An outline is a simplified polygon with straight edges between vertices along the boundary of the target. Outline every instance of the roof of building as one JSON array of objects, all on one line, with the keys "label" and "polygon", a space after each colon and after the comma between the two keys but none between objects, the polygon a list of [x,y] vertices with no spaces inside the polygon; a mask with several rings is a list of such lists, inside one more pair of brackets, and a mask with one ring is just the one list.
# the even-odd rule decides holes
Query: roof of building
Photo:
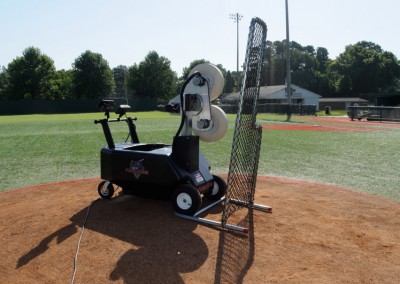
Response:
[{"label": "roof of building", "polygon": [[365,103],[369,101],[358,97],[349,97],[339,98],[325,97],[321,97],[319,101],[323,103],[332,102],[356,102]]},{"label": "roof of building", "polygon": [[[259,99],[266,99],[273,98],[278,95],[281,91],[286,89],[286,85],[276,85],[274,86],[261,86],[260,89],[259,95]],[[321,97],[321,96],[317,94],[306,89],[300,87],[296,85],[292,84],[292,88],[295,95],[296,94],[307,92],[308,95],[314,96]],[[237,92],[235,93],[230,93],[224,94],[223,100],[238,100],[240,94],[241,93]]]}]

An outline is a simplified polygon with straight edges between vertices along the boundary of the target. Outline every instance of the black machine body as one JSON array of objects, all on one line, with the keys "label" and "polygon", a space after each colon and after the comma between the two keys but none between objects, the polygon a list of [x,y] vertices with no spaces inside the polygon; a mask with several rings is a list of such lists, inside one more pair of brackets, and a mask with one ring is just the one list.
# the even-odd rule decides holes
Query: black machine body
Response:
[{"label": "black machine body", "polygon": [[[103,147],[100,154],[101,164],[101,177],[104,181],[99,184],[98,191],[102,198],[111,198],[114,193],[114,184],[122,189],[123,193],[142,196],[159,197],[169,197],[176,212],[189,215],[193,215],[200,209],[203,195],[212,200],[222,197],[226,191],[226,183],[219,177],[210,173],[210,165],[199,148],[199,135],[193,135],[192,128],[194,121],[198,129],[206,131],[212,127],[216,127],[217,123],[212,123],[209,93],[210,88],[205,78],[198,72],[194,72],[185,83],[181,93],[180,111],[182,118],[180,127],[171,144],[156,143],[156,144],[141,143],[137,134],[135,122],[136,118],[129,117],[125,114],[131,109],[128,105],[122,105],[114,111],[119,117],[115,119],[110,119],[110,112],[115,106],[113,100],[104,100],[97,106],[105,113],[106,119],[95,120],[95,124],[101,124],[108,145]],[[114,143],[109,123],[124,121],[127,123],[131,141],[122,143]],[[190,94],[186,93],[188,83],[193,85],[189,88]],[[193,89],[198,92],[193,94]]]}]

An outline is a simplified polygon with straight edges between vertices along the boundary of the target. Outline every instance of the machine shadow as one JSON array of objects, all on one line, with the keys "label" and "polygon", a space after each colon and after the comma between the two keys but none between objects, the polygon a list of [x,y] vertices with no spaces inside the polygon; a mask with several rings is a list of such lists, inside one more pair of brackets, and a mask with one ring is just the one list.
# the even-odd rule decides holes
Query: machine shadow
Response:
[{"label": "machine shadow", "polygon": [[[109,275],[109,280],[123,279],[125,283],[184,283],[179,274],[196,270],[206,261],[209,252],[206,244],[203,239],[192,232],[198,224],[179,219],[175,216],[169,202],[126,195],[120,195],[110,200],[99,200],[92,204],[85,228],[133,245],[132,249],[125,252],[115,264],[113,271]],[[45,238],[35,247],[18,259],[17,268],[26,265],[32,260],[46,252],[49,248],[49,243],[56,239],[58,244],[72,236],[76,237],[85,219],[87,212],[87,206],[70,218],[72,223],[59,229]],[[102,243],[99,249],[105,246],[109,248],[116,242],[112,242],[108,244]],[[89,238],[91,234],[85,233],[83,238]],[[80,251],[86,249],[81,245]],[[107,258],[106,252],[103,258]]]},{"label": "machine shadow", "polygon": [[65,240],[77,233],[77,228],[75,224],[70,224],[62,228],[51,234],[42,240],[38,245],[22,256],[18,260],[16,267],[17,269],[27,264],[34,259],[44,253],[49,249],[49,245],[55,238],[57,245],[61,243]]},{"label": "machine shadow", "polygon": [[243,283],[244,279],[254,260],[255,244],[253,220],[253,209],[249,208],[246,216],[237,225],[249,228],[249,233],[245,234],[233,231],[223,230],[220,233],[215,274],[215,279],[214,283]]}]

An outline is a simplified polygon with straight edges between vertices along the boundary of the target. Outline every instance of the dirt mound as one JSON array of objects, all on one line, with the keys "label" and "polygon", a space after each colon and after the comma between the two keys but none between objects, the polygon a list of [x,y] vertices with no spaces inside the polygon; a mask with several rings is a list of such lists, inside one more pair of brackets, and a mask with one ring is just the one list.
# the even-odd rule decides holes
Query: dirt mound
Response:
[{"label": "dirt mound", "polygon": [[[400,207],[399,203],[326,185],[292,181],[278,178],[260,177],[257,184],[256,203],[273,206],[273,214],[244,209],[236,213],[232,222],[250,226],[249,235],[202,226],[175,216],[169,202],[120,195],[111,200],[98,200],[92,204],[80,246],[75,283],[242,283],[272,283],[293,282],[300,283],[400,283]],[[0,246],[0,279],[2,283],[66,283],[70,281],[73,273],[75,252],[89,203],[97,198],[97,178],[30,188],[0,194]],[[221,208],[216,208],[206,216],[217,221],[220,217]]]}]

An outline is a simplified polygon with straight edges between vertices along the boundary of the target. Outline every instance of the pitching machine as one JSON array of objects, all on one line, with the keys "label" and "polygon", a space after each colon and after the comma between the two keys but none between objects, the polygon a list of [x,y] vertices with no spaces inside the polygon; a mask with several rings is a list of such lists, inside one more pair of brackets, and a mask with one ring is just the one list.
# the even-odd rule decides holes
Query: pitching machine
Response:
[{"label": "pitching machine", "polygon": [[[145,196],[149,193],[159,193],[170,196],[173,207],[178,214],[193,215],[201,208],[203,196],[211,200],[217,200],[225,195],[227,186],[225,182],[221,177],[212,174],[210,165],[199,148],[199,140],[207,142],[213,142],[222,138],[226,132],[228,125],[227,117],[221,108],[211,104],[211,101],[217,99],[222,92],[224,83],[223,75],[217,67],[211,64],[200,64],[193,68],[183,86],[180,95],[180,108],[181,121],[177,132],[172,141],[172,145],[160,143],[152,144],[139,142],[135,124],[136,118],[129,117],[125,114],[131,109],[128,105],[120,105],[115,112],[119,117],[115,119],[110,119],[110,112],[114,107],[114,102],[110,100],[104,100],[98,105],[105,113],[106,119],[95,120],[95,124],[101,124],[107,143],[101,150],[101,176],[103,180],[98,187],[98,192],[101,197],[107,199],[111,198],[114,193],[114,185],[120,187],[124,193]],[[130,142],[115,143],[108,123],[127,122],[130,136]]]}]

